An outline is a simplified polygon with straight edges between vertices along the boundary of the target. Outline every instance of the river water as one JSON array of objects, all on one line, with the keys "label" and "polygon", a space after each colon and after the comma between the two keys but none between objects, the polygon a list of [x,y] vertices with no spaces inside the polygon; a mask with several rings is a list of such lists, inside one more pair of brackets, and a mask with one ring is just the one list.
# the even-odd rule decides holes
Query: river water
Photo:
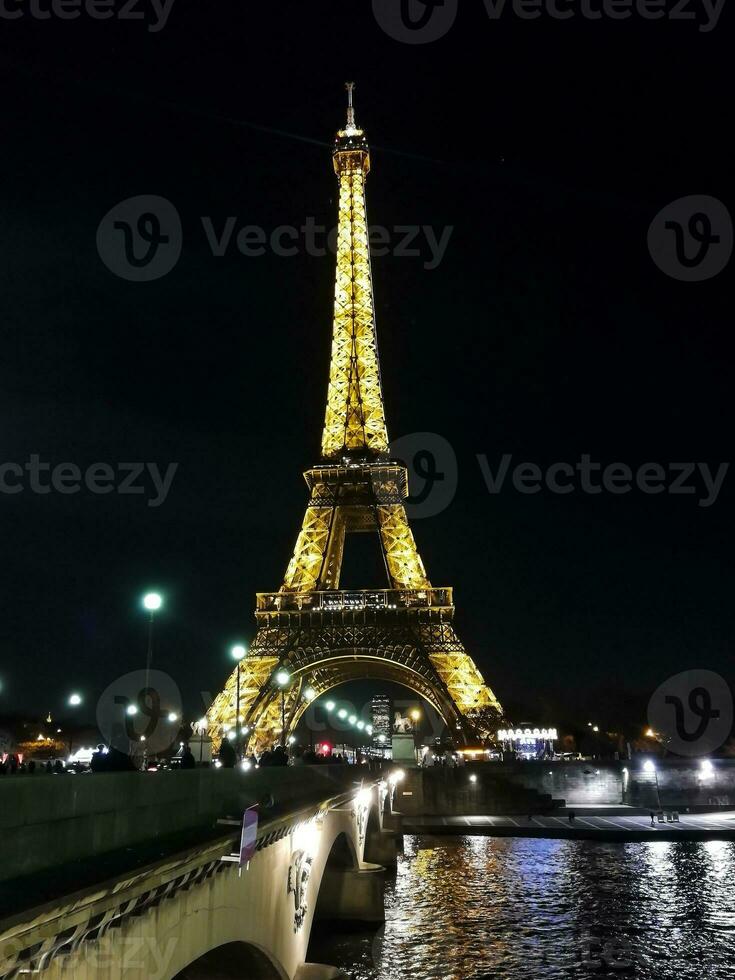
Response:
[{"label": "river water", "polygon": [[315,933],[308,955],[311,960],[340,966],[352,980],[574,980],[602,976],[626,976],[642,980],[735,979],[735,843],[714,841],[697,843],[677,842],[614,843],[514,838],[406,836],[396,875],[387,885],[385,927],[375,933]]}]

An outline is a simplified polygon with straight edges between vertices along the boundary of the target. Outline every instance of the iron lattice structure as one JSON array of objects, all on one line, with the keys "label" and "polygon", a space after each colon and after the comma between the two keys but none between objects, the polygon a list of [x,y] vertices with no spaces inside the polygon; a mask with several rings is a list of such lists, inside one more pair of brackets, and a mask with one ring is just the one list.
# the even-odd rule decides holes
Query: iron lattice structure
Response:
[{"label": "iron lattice structure", "polygon": [[[403,503],[408,495],[407,468],[390,459],[377,344],[364,182],[370,169],[370,153],[365,133],[355,125],[350,84],[347,126],[337,134],[333,156],[339,187],[339,222],[331,363],[320,463],[304,474],[310,493],[303,524],[279,592],[258,594],[256,610],[257,631],[253,644],[209,709],[207,723],[215,744],[236,725],[237,675],[240,671],[240,719],[251,750],[257,752],[278,742],[294,729],[308,704],[304,696],[307,686],[316,697],[349,680],[369,678],[398,682],[425,698],[442,715],[451,731],[462,741],[488,738],[503,715],[499,703],[460,641],[453,627],[454,608],[451,588],[432,588],[415,543]],[[346,537],[350,533],[377,533],[383,557],[388,588],[357,591],[340,590],[340,577]],[[278,690],[273,676],[283,668],[292,678],[286,691]]]}]

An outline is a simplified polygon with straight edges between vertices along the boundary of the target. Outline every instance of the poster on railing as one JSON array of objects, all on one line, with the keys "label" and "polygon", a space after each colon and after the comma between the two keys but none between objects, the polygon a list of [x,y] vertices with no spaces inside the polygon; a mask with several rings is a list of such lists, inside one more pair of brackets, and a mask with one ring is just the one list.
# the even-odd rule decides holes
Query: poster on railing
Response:
[{"label": "poster on railing", "polygon": [[243,820],[240,851],[240,860],[239,864],[241,872],[243,867],[247,870],[250,861],[256,852],[257,842],[258,820],[258,806],[257,804],[245,810]]}]

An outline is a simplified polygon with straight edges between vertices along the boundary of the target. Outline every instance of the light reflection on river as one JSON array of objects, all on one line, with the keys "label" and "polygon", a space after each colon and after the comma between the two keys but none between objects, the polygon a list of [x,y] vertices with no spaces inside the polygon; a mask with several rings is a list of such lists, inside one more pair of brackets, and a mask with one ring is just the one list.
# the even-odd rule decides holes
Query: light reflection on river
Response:
[{"label": "light reflection on river", "polygon": [[[341,967],[352,980],[562,980],[618,975],[644,980],[731,980],[735,975],[735,843],[723,842],[660,842],[619,844],[582,841],[479,837],[405,837],[405,852],[386,893],[386,926],[378,933],[315,935],[308,958]],[[600,965],[595,940],[628,940],[632,969],[620,975]]]}]

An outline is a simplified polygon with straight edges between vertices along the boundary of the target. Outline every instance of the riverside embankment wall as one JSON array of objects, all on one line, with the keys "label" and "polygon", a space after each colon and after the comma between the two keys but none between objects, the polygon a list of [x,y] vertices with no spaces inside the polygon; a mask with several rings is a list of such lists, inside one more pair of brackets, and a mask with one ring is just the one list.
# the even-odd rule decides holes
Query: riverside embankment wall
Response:
[{"label": "riverside embankment wall", "polygon": [[398,786],[397,808],[408,815],[465,815],[496,812],[498,799],[504,797],[507,784],[535,791],[548,799],[565,801],[567,805],[629,805],[641,807],[688,807],[720,805],[735,806],[735,760],[713,760],[711,771],[698,760],[655,760],[656,773],[644,771],[644,758],[620,761],[471,763],[459,768],[407,769],[405,781]]}]

